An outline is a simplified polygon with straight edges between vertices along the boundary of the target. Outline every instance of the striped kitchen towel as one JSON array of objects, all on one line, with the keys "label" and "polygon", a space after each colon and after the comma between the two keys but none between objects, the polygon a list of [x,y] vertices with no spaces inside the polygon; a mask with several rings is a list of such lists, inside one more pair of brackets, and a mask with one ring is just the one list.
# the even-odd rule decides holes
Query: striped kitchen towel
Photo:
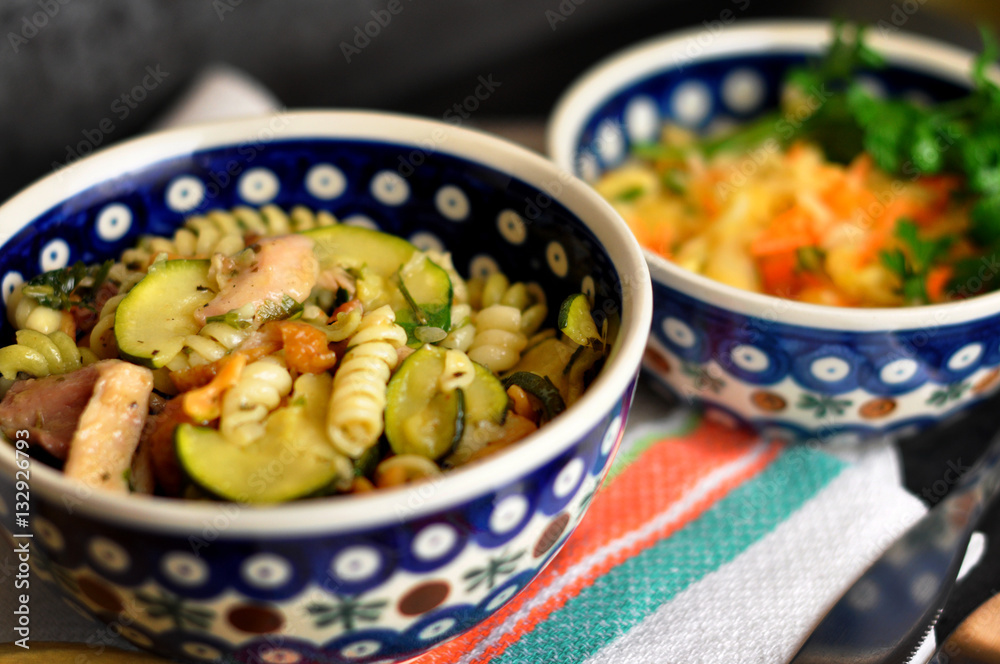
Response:
[{"label": "striped kitchen towel", "polygon": [[815,622],[876,556],[925,510],[918,500],[901,488],[894,454],[886,447],[847,461],[822,451],[762,441],[686,414],[680,427],[631,426],[617,460],[583,522],[542,575],[488,622],[418,659],[416,664],[542,664],[553,662],[600,664],[742,663],[778,664],[789,659]]}]

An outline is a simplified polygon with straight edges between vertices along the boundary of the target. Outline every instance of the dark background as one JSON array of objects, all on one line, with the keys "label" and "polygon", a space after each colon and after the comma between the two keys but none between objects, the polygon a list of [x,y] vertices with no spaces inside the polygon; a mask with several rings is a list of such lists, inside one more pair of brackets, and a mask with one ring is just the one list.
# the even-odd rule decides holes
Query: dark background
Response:
[{"label": "dark background", "polygon": [[[438,118],[474,91],[479,76],[491,76],[502,85],[481,105],[471,123],[487,118],[544,119],[565,86],[595,61],[637,40],[685,27],[718,24],[725,10],[732,21],[784,16],[849,17],[874,23],[905,15],[903,27],[975,48],[979,43],[972,18],[995,12],[988,0],[953,3],[942,0],[852,0],[813,2],[774,0],[397,0],[399,13],[388,15],[389,0],[4,0],[0,5],[0,201],[70,157],[72,148],[89,136],[104,145],[143,131],[209,62],[226,62],[244,70],[267,86],[289,107],[345,107],[390,109]],[[148,66],[165,74],[142,101],[126,105],[121,98],[146,78]],[[367,44],[356,36],[373,19],[372,11],[391,18]],[[343,42],[358,50],[345,56]]]},{"label": "dark background", "polygon": [[[540,125],[567,84],[596,61],[638,40],[686,27],[716,30],[722,17],[738,22],[769,17],[844,17],[876,24],[885,21],[973,49],[980,47],[976,24],[999,25],[1000,11],[991,0],[853,0],[810,2],[750,0],[373,0],[350,2],[307,0],[0,0],[0,201],[68,159],[81,141],[105,145],[142,132],[180,95],[207,64],[221,62],[243,69],[270,89],[288,107],[343,107],[388,109],[439,118],[474,91],[481,76],[501,84],[467,122],[502,121]],[[907,486],[933,504],[926,491],[942,478],[949,460],[969,465],[990,435],[1000,427],[1000,398],[993,398],[970,417],[902,444]],[[993,564],[981,566],[963,583],[942,623],[947,629],[1000,585],[1000,553],[987,554]],[[147,79],[150,68],[162,75],[142,101],[123,102],[122,96]],[[385,22],[374,37],[359,37],[375,11]],[[993,515],[993,538],[1000,542],[1000,514]],[[396,15],[386,12],[390,2],[398,2]]]}]

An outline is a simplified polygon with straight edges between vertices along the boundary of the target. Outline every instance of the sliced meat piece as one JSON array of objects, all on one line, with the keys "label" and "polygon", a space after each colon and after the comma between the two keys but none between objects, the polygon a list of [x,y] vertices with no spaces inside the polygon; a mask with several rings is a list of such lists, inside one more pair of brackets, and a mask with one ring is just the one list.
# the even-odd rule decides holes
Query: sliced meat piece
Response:
[{"label": "sliced meat piece", "polygon": [[287,235],[262,239],[247,248],[254,252],[252,260],[239,265],[233,265],[237,274],[222,285],[222,290],[206,305],[195,312],[195,318],[201,323],[214,316],[221,315],[250,303],[255,309],[267,301],[280,302],[285,294],[300,304],[306,300],[317,280],[319,273],[319,264],[313,252],[313,241],[304,235]]},{"label": "sliced meat piece", "polygon": [[153,376],[150,369],[119,360],[107,360],[91,365],[98,368],[98,376],[92,395],[79,419],[78,425],[70,444],[64,471],[65,475],[79,480],[90,486],[121,492],[129,492],[128,473],[147,417],[149,400],[153,387]]},{"label": "sliced meat piece", "polygon": [[168,401],[160,413],[150,417],[143,438],[143,444],[148,445],[155,479],[159,487],[167,496],[178,496],[183,484],[183,473],[176,455],[174,443],[174,430],[180,423],[192,423],[193,421],[184,411],[181,397]]},{"label": "sliced meat piece", "polygon": [[[148,439],[142,438],[134,455],[131,465],[131,471],[129,483],[132,493],[153,494],[156,486],[151,447]],[[148,430],[148,424],[151,418],[147,418],[147,426],[143,428]]]},{"label": "sliced meat piece", "polygon": [[119,285],[109,281],[104,281],[99,287],[91,307],[78,305],[71,307],[70,311],[76,326],[77,331],[83,334],[89,333],[97,323],[100,313],[107,302],[119,292]]},{"label": "sliced meat piece", "polygon": [[17,430],[25,429],[29,431],[32,444],[39,445],[55,458],[65,460],[77,423],[91,396],[100,371],[97,363],[66,374],[14,382],[0,403],[0,429],[12,441]]}]

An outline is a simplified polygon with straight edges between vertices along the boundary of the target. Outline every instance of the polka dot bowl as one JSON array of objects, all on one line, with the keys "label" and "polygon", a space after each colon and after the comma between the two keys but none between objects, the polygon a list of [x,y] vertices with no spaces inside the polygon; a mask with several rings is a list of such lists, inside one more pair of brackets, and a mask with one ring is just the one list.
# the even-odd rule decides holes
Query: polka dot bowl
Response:
[{"label": "polka dot bowl", "polygon": [[[394,662],[407,660],[484,621],[527,585],[554,556],[580,520],[611,462],[622,433],[649,328],[652,308],[648,272],[637,245],[613,210],[585,185],[537,155],[490,136],[434,122],[385,114],[315,111],[174,130],[104,150],[45,178],[0,207],[0,271],[5,299],[15,284],[47,269],[116,256],[142,233],[170,234],[189,214],[246,204],[302,205],[330,211],[344,223],[373,226],[408,238],[419,246],[448,247],[459,270],[479,274],[501,269],[514,278],[539,281],[553,302],[582,290],[592,296],[599,315],[620,314],[623,324],[605,365],[581,400],[543,429],[506,452],[453,471],[439,480],[364,495],[309,500],[265,509],[220,502],[188,502],[145,496],[122,496],[74,484],[40,461],[17,459],[12,445],[0,444],[0,521],[12,542],[30,542],[32,577],[57,584],[71,607],[107,623],[129,642],[176,660],[191,662]],[[7,343],[12,331],[6,321],[0,331]]]},{"label": "polka dot bowl", "polygon": [[[707,413],[726,423],[749,426],[768,435],[818,442],[867,440],[884,434],[914,432],[967,407],[1000,387],[1000,292],[945,305],[890,309],[839,308],[800,303],[736,289],[685,270],[650,251],[644,251],[654,284],[654,317],[643,369],[672,396],[703,406]],[[657,39],[613,56],[580,78],[562,97],[548,124],[548,151],[558,165],[591,183],[627,158],[631,145],[655,141],[665,120],[700,131],[747,120],[777,107],[784,71],[823,51],[833,34],[827,23],[781,21],[744,24],[715,30],[705,28]],[[971,54],[943,44],[876,26],[866,34],[870,45],[889,59],[888,68],[865,75],[864,83],[877,92],[947,101],[968,91]],[[983,278],[996,278],[996,268],[984,262]],[[742,167],[755,168],[752,155]]]}]

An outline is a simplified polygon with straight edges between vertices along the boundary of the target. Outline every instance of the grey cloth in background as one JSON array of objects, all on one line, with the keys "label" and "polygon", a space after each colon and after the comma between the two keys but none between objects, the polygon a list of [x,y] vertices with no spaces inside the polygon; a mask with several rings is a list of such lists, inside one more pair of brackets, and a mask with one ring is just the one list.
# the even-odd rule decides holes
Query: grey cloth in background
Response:
[{"label": "grey cloth in background", "polygon": [[[225,62],[245,71],[291,107],[342,107],[386,109],[439,117],[472,94],[481,75],[501,83],[474,113],[477,117],[513,116],[543,119],[562,90],[584,69],[606,55],[640,39],[688,26],[718,27],[722,18],[730,23],[764,16],[845,16],[873,22],[892,19],[896,0],[828,0],[806,3],[789,0],[364,0],[360,1],[292,0],[4,0],[0,5],[0,201],[62,163],[145,130],[210,62]],[[974,46],[977,40],[973,26],[944,18],[924,0],[903,26]]]}]

